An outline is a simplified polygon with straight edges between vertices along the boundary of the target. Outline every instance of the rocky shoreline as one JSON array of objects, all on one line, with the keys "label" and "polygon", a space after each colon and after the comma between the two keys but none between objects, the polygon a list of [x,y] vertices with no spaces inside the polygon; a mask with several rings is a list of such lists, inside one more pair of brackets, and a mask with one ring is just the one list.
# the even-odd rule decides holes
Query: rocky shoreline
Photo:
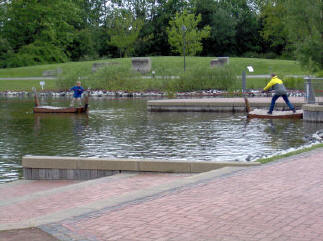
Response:
[{"label": "rocky shoreline", "polygon": [[[171,93],[155,91],[139,92],[116,91],[100,90],[88,90],[89,96],[92,97],[127,97],[131,98],[136,97],[194,97],[217,97],[238,96],[236,97],[242,96],[242,91],[235,91],[231,92],[218,90],[210,90],[187,92],[181,92]],[[70,97],[73,93],[70,91],[63,90],[61,91],[42,91],[38,92],[38,95],[44,97]],[[33,96],[33,92],[23,91],[0,91],[0,96],[7,97],[29,97]],[[256,97],[272,96],[272,93],[262,93],[258,90],[250,90],[245,94],[249,97]],[[289,96],[299,97],[303,97],[305,93],[302,91],[294,90],[289,92]]]}]

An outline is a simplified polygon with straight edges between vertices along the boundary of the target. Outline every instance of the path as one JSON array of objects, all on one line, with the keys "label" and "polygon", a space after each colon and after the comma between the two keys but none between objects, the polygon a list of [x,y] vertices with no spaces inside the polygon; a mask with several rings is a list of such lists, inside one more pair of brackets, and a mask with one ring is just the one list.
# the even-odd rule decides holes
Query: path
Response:
[{"label": "path", "polygon": [[55,80],[58,78],[56,77],[9,77],[5,78],[4,77],[0,78],[0,80]]},{"label": "path", "polygon": [[[86,240],[90,241],[105,240],[159,240],[192,241],[243,240],[312,241],[323,240],[323,148],[264,165],[247,169],[239,168],[226,168],[196,175],[156,174],[126,174],[103,178],[87,182],[73,183],[54,187],[52,183],[51,189],[46,191],[35,188],[31,195],[12,196],[0,201],[0,229],[23,228],[34,226],[41,229],[30,230],[29,234],[45,235],[49,234],[59,240]],[[0,232],[0,240],[8,236],[9,231]],[[44,241],[54,240],[43,238]],[[8,188],[15,188],[15,184]],[[0,190],[4,190],[5,184]]]}]

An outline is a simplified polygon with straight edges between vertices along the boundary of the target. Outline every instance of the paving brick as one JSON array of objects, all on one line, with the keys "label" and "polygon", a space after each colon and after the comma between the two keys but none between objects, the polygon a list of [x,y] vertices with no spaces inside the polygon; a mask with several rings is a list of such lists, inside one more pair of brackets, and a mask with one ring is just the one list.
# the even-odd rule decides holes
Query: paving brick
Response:
[{"label": "paving brick", "polygon": [[[85,188],[69,189],[61,192],[57,192],[35,198],[23,199],[20,201],[0,206],[0,224],[12,223],[16,223],[48,214],[67,209],[84,205],[86,203],[94,202],[103,198],[112,197],[128,192],[141,189],[160,184],[169,182],[187,175],[156,174],[143,174],[136,175],[125,179],[115,179],[115,181],[111,181],[103,182],[98,179],[97,183],[93,182],[93,185],[83,187]],[[47,180],[45,183],[49,183]]]},{"label": "paving brick", "polygon": [[[145,198],[141,198],[112,208],[106,208],[71,218],[55,223],[41,226],[43,230],[62,240],[96,240],[100,241],[119,240],[124,241],[128,240],[199,241],[220,241],[228,240],[232,241],[287,240],[303,241],[318,240],[323,240],[323,149],[314,151],[258,167],[254,167],[219,177],[214,177],[149,196]],[[82,188],[70,189],[35,199],[28,199],[0,207],[0,224],[6,222],[20,222],[52,212],[53,213],[73,207],[82,205],[136,190],[141,190],[152,186],[157,187],[162,184],[170,185],[175,181],[186,176],[178,176],[170,174],[143,174],[127,178],[108,182],[98,181]]]},{"label": "paving brick", "polygon": [[[82,229],[85,236],[95,233],[98,240],[118,240],[118,236],[108,238],[104,234],[116,231],[127,234],[134,240],[147,240],[149,237],[164,240],[289,240],[323,240],[322,228],[323,224],[322,208],[323,204],[323,183],[322,176],[323,164],[321,156],[323,151],[320,150],[294,158],[246,170],[233,175],[208,181],[203,184],[177,190],[164,195],[137,203],[133,203],[116,210],[103,210],[98,217],[92,218],[90,223],[86,217],[75,223],[71,222],[67,223],[61,222],[69,229],[78,230]],[[104,223],[109,225],[105,226],[99,225]],[[215,231],[211,234],[212,226]],[[163,239],[158,235],[165,235]]]}]

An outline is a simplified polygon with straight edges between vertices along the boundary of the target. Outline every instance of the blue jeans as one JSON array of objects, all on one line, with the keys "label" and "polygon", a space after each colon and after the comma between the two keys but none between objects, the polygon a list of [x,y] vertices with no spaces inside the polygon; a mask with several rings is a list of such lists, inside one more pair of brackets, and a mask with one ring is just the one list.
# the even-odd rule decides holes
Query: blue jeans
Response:
[{"label": "blue jeans", "polygon": [[290,103],[288,98],[287,95],[277,95],[275,94],[272,98],[271,104],[270,107],[269,112],[272,112],[274,108],[276,100],[281,96],[282,96],[285,102],[291,110],[295,110],[294,106]]}]

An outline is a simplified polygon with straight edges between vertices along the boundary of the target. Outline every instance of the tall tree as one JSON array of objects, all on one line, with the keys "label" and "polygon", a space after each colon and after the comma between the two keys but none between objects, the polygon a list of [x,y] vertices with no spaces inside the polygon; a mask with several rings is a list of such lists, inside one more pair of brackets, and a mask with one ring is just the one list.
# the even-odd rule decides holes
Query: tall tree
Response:
[{"label": "tall tree", "polygon": [[189,14],[185,9],[183,14],[176,13],[176,15],[174,19],[169,22],[170,26],[167,30],[169,39],[168,40],[174,51],[183,55],[184,43],[186,47],[186,53],[193,56],[202,51],[202,47],[201,40],[208,37],[210,33],[210,27],[206,26],[200,30],[197,28],[198,24],[201,20],[201,15],[196,16],[193,14]]},{"label": "tall tree", "polygon": [[134,48],[134,44],[138,38],[141,29],[144,22],[139,18],[135,19],[131,12],[124,10],[116,10],[113,14],[109,20],[108,28],[108,32],[110,36],[109,44],[115,46],[119,49],[120,53],[120,57],[127,56],[133,52]]},{"label": "tall tree", "polygon": [[3,27],[3,32],[15,54],[7,61],[8,65],[13,67],[18,66],[44,63],[63,62],[67,60],[70,54],[67,49],[72,42],[74,37],[75,27],[80,24],[79,13],[79,9],[73,0],[42,1],[32,0],[13,0],[7,3],[7,18]]},{"label": "tall tree", "polygon": [[263,20],[264,26],[261,32],[262,37],[270,44],[272,51],[278,55],[280,55],[286,50],[288,43],[288,30],[285,25],[284,21],[287,11],[284,5],[280,2],[275,2],[275,4],[271,4],[263,5],[262,10],[261,16]]},{"label": "tall tree", "polygon": [[312,72],[323,68],[323,0],[309,0],[305,1],[299,0],[285,0],[284,3],[286,7],[287,11],[286,26],[288,29],[290,41],[294,44],[296,51],[296,55],[299,61],[305,66]]}]

